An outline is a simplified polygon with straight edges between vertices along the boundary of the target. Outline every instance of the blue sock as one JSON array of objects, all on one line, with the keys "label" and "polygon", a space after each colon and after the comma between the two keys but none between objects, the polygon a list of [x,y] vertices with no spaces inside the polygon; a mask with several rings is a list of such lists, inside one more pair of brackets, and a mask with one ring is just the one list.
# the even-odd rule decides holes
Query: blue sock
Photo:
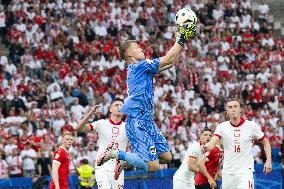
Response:
[{"label": "blue sock", "polygon": [[138,154],[134,153],[130,153],[122,151],[119,151],[118,158],[119,160],[123,160],[127,162],[129,166],[130,165],[136,167],[143,170],[148,171],[148,166],[147,162],[144,161]]}]

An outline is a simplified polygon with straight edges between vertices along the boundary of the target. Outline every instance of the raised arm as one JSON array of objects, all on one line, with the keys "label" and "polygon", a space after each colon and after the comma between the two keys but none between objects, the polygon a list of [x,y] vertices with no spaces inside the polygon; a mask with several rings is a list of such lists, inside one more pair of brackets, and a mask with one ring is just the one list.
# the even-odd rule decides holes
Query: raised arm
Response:
[{"label": "raised arm", "polygon": [[91,116],[95,113],[96,113],[97,109],[101,106],[97,105],[95,106],[88,112],[86,116],[82,117],[84,118],[80,120],[76,128],[77,130],[85,132],[92,130],[90,129],[92,128],[88,127],[85,126]]},{"label": "raised arm", "polygon": [[194,38],[196,30],[196,26],[194,25],[190,25],[185,28],[183,26],[179,26],[177,27],[176,36],[176,42],[166,54],[165,56],[161,57],[159,68],[162,68],[173,63],[177,58],[182,49],[185,42],[192,38]]},{"label": "raised arm", "polygon": [[177,58],[183,47],[184,46],[182,46],[176,42],[175,43],[167,53],[165,56],[161,57],[159,68],[162,68],[173,63]]},{"label": "raised arm", "polygon": [[159,67],[159,73],[163,72],[164,71],[173,67],[173,64],[168,64],[170,65],[167,65],[163,67]]}]

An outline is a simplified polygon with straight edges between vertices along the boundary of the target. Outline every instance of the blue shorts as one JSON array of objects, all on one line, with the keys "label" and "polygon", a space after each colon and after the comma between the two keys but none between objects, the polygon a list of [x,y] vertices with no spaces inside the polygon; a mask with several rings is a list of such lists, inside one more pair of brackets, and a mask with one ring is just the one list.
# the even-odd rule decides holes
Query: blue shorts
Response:
[{"label": "blue shorts", "polygon": [[137,153],[143,160],[147,162],[149,161],[158,160],[158,154],[164,153],[169,151],[169,148],[166,140],[163,136],[161,132],[157,127],[153,120],[143,120],[132,117],[129,116],[126,121],[126,133],[130,143],[132,152]]}]

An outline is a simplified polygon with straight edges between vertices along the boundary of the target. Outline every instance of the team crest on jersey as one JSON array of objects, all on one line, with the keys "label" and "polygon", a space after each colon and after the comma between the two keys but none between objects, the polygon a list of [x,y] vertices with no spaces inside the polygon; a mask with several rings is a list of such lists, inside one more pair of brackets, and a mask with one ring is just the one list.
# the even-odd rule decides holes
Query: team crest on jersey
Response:
[{"label": "team crest on jersey", "polygon": [[147,63],[152,64],[154,62],[152,60],[148,59],[146,59]]},{"label": "team crest on jersey", "polygon": [[156,147],[155,146],[151,146],[150,148],[150,152],[153,154],[156,154]]},{"label": "team crest on jersey", "polygon": [[196,157],[197,155],[195,151],[190,151],[189,156],[191,156]]},{"label": "team crest on jersey", "polygon": [[57,153],[55,156],[55,159],[58,159],[60,156],[61,155]]}]

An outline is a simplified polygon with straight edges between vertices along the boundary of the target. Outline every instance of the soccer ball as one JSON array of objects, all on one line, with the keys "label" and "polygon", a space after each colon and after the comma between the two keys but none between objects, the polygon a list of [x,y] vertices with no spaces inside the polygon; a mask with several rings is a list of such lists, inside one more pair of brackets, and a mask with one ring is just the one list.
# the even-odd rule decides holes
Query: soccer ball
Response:
[{"label": "soccer ball", "polygon": [[197,17],[195,13],[195,12],[188,8],[183,8],[179,10],[176,14],[176,21],[175,21],[177,25],[181,26],[185,26],[193,24],[196,25],[197,21]]}]

